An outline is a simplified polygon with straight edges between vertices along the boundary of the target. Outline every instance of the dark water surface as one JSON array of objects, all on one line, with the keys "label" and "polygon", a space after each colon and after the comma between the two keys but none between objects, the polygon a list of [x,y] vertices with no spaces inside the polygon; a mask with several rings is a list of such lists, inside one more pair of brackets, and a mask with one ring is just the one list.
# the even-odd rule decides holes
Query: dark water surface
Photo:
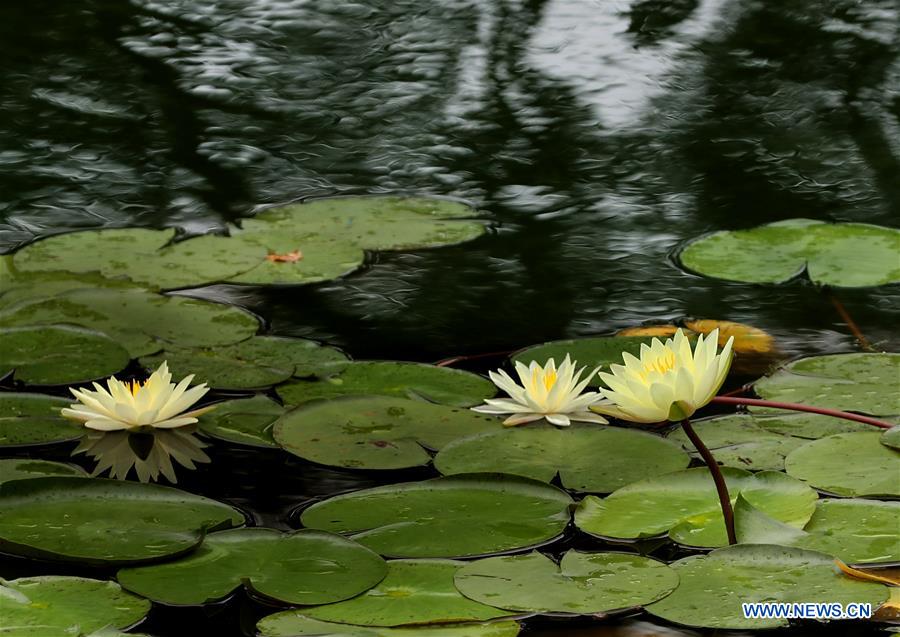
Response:
[{"label": "dark water surface", "polygon": [[[435,360],[446,356],[504,350],[567,336],[608,332],[643,322],[695,316],[747,322],[774,333],[789,355],[855,350],[855,343],[824,296],[807,282],[765,287],[708,280],[680,271],[671,257],[682,241],[711,230],[744,228],[792,217],[898,225],[900,218],[900,6],[896,0],[371,0],[355,3],[330,0],[8,0],[0,4],[0,252],[63,229],[123,226],[178,227],[192,233],[224,228],[262,204],[320,195],[395,192],[444,195],[468,200],[496,225],[490,234],[466,245],[416,253],[372,254],[368,268],[345,279],[310,287],[265,289],[222,287],[200,292],[249,306],[267,319],[275,333],[316,338],[342,346],[354,357]],[[362,486],[366,479],[278,461],[275,468],[223,448],[217,464],[186,484],[254,508],[266,524],[285,525],[282,512],[306,498]],[[900,285],[841,291],[839,296],[877,347],[897,350]],[[631,621],[615,629],[529,631],[529,635],[668,637],[696,633]],[[202,620],[226,637],[240,603]],[[150,627],[158,635],[183,634],[166,614]]]}]

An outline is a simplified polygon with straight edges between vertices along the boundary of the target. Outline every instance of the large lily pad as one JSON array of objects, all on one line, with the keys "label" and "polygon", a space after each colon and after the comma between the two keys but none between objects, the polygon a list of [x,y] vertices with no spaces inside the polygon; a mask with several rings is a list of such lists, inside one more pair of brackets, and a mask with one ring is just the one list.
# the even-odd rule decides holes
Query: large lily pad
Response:
[{"label": "large lily pad", "polygon": [[314,505],[303,512],[300,520],[304,526],[345,534],[385,556],[398,557],[470,557],[536,546],[557,537],[570,520],[571,498],[563,491],[542,483],[517,477],[486,474],[473,474],[377,487],[334,497]]},{"label": "large lily pad", "polygon": [[139,288],[103,287],[75,287],[53,295],[28,298],[4,308],[0,313],[0,326],[41,325],[61,323],[73,324],[100,331],[110,336],[128,350],[134,358],[154,353],[167,346],[194,347],[209,347],[238,342],[252,336],[259,328],[259,320],[248,312],[236,307],[181,296],[163,295]]},{"label": "large lily pad", "polygon": [[[623,351],[639,356],[641,344],[650,344],[652,337],[613,336],[615,337],[591,337],[553,341],[528,347],[515,353],[511,357],[512,362],[521,362],[526,365],[535,360],[542,365],[552,357],[558,364],[567,354],[581,366],[587,366],[586,373],[597,367],[605,369],[611,364],[621,364]],[[598,376],[593,376],[590,386],[599,386],[602,382]]]},{"label": "large lily pad", "polygon": [[314,619],[350,624],[376,626],[398,626],[410,624],[425,624],[488,620],[509,614],[490,605],[469,599],[461,594],[454,585],[454,575],[466,562],[428,559],[424,560],[393,560],[388,563],[388,574],[379,584],[353,599],[314,608],[304,609],[303,614]]},{"label": "large lily pad", "polygon": [[[604,499],[589,495],[580,503],[575,515],[575,524],[588,534],[621,539],[633,539],[651,537],[666,533],[674,541],[687,546],[706,547],[725,546],[727,541],[722,513],[713,481],[707,467],[699,467],[631,483]],[[750,503],[774,518],[799,528],[807,522],[815,509],[816,493],[802,482],[779,472],[766,471],[754,474],[744,470],[726,467],[722,469],[733,502],[740,493]]]},{"label": "large lily pad", "polygon": [[122,590],[119,585],[114,582],[67,576],[23,577],[12,581],[0,581],[0,632],[11,637],[75,637],[89,634],[102,629],[126,629],[140,622],[150,610],[150,602]]},{"label": "large lily pad", "polygon": [[224,599],[243,585],[256,594],[286,603],[302,605],[331,603],[350,598],[370,588],[382,580],[387,572],[387,565],[376,553],[336,534],[305,530],[288,533],[262,528],[247,528],[222,531],[206,536],[201,546],[188,556],[177,561],[119,570],[116,578],[125,588],[157,602],[172,605],[198,605]]},{"label": "large lily pad", "polygon": [[318,398],[333,398],[349,395],[382,395],[425,400],[442,404],[464,407],[478,404],[497,393],[493,383],[478,375],[465,371],[419,363],[392,361],[361,361],[348,364],[339,375],[318,382],[300,381],[286,384],[278,388],[279,395],[287,405],[296,405]]},{"label": "large lily pad", "polygon": [[[817,439],[840,433],[845,433],[859,431],[871,431],[873,426],[863,423],[819,414],[796,412],[791,412],[783,410],[773,410],[771,414],[755,413],[747,414],[757,426],[768,432],[806,439]],[[767,411],[765,408],[758,411]]]},{"label": "large lily pad", "polygon": [[785,460],[786,471],[790,475],[803,480],[815,487],[827,492],[845,496],[889,496],[900,497],[900,451],[881,444],[881,432],[873,431],[838,434],[809,442],[790,453]]},{"label": "large lily pad", "polygon": [[444,447],[434,459],[435,467],[445,475],[463,473],[493,471],[529,477],[548,483],[558,475],[564,487],[574,490],[608,493],[637,480],[687,468],[690,457],[677,446],[656,435],[624,428],[577,424],[561,429],[542,423],[513,428],[504,428],[457,440]]},{"label": "large lily pad", "polygon": [[842,287],[874,286],[900,281],[900,265],[896,256],[900,251],[900,233],[897,229],[857,223],[827,223],[805,219],[791,219],[746,230],[717,232],[697,239],[688,244],[680,255],[681,263],[689,269],[703,275],[735,281],[755,283],[777,283],[787,281],[805,272],[814,283]]},{"label": "large lily pad", "polygon": [[195,373],[195,382],[204,382],[213,387],[223,389],[252,389],[268,387],[286,380],[292,376],[310,376],[339,371],[347,357],[337,349],[323,346],[311,340],[270,336],[256,336],[237,343],[213,348],[168,349],[160,353],[140,359],[141,365],[154,370],[165,359],[174,376],[181,377]]},{"label": "large lily pad", "polygon": [[[781,435],[767,431],[758,425],[756,417],[748,414],[736,414],[695,421],[693,426],[699,437],[713,453],[717,462],[722,465],[753,470],[784,470],[784,457],[793,450],[805,443],[804,439]],[[700,456],[680,426],[667,436],[669,440],[676,442],[696,457]]]},{"label": "large lily pad", "polygon": [[219,502],[164,486],[102,479],[88,479],[73,477],[49,477],[13,481],[0,485],[0,551],[18,555],[91,564],[122,564],[152,561],[189,551],[198,545],[206,532],[242,524],[245,518],[239,511]]},{"label": "large lily pad", "polygon": [[103,333],[69,325],[44,325],[0,328],[0,376],[14,369],[16,379],[31,385],[51,385],[72,384],[96,379],[111,375],[123,369],[130,360],[129,353],[117,342]]},{"label": "large lily pad", "polygon": [[232,240],[255,248],[265,255],[270,253],[287,256],[285,260],[261,258],[258,266],[230,279],[235,282],[255,284],[308,283],[336,278],[363,264],[364,250],[409,250],[453,244],[476,238],[485,232],[485,226],[480,222],[463,219],[476,215],[474,210],[460,203],[439,199],[380,196],[376,197],[346,197],[315,200],[305,203],[272,208],[242,222],[242,230],[232,232]]},{"label": "large lily pad", "polygon": [[83,433],[83,426],[60,416],[60,410],[70,404],[69,400],[41,394],[23,393],[0,393],[0,447],[10,447],[53,443],[78,439]]},{"label": "large lily pad", "polygon": [[814,514],[802,530],[774,519],[757,509],[740,495],[735,505],[735,525],[738,541],[742,543],[775,544],[810,549],[833,555],[848,563],[900,562],[900,533],[897,528],[900,517],[900,502],[887,502],[859,499],[822,499],[817,502]]},{"label": "large lily pad", "polygon": [[775,401],[795,402],[815,406],[883,416],[900,414],[900,395],[897,391],[897,380],[900,376],[900,353],[849,353],[804,358],[790,363],[769,376],[761,379],[754,384],[755,391],[763,398]]},{"label": "large lily pad", "polygon": [[679,575],[680,583],[672,594],[646,607],[647,612],[669,621],[690,626],[729,629],[757,629],[774,628],[787,625],[789,620],[772,618],[745,618],[740,604],[754,602],[819,603],[871,603],[873,609],[888,598],[888,588],[882,584],[849,578],[835,569],[833,558],[825,554],[807,550],[763,544],[759,545],[739,545],[718,549],[705,556],[690,556],[670,565]]},{"label": "large lily pad", "polygon": [[400,627],[396,628],[359,626],[323,621],[303,616],[302,611],[290,610],[274,614],[264,618],[256,625],[260,637],[447,637],[516,637],[521,630],[517,622],[505,621],[486,623],[469,623],[445,625],[425,625],[413,627]]},{"label": "large lily pad", "polygon": [[426,449],[439,449],[458,438],[499,428],[496,419],[467,409],[385,396],[349,396],[344,398],[306,403],[282,416],[274,425],[273,436],[277,443],[292,454],[320,464],[358,469],[396,469],[428,464],[432,459]]},{"label": "large lily pad", "polygon": [[97,273],[108,279],[126,278],[134,282],[156,288],[172,288],[192,287],[224,280],[256,266],[266,255],[258,249],[252,249],[238,242],[229,241],[226,237],[210,235],[189,239],[168,245],[176,235],[172,229],[156,230],[137,228],[89,230],[54,235],[26,246],[15,253],[13,262],[16,269],[23,273],[48,272]]},{"label": "large lily pad", "polygon": [[213,410],[204,414],[199,417],[199,427],[203,434],[221,440],[256,447],[279,448],[272,436],[272,431],[275,421],[286,411],[283,407],[265,396],[258,395],[247,399],[236,399],[217,404]]},{"label": "large lily pad", "polygon": [[598,614],[648,604],[669,594],[678,584],[678,575],[665,564],[643,556],[620,553],[586,553],[567,551],[558,565],[543,554],[535,552],[525,555],[493,557],[470,562],[455,575],[456,586],[466,597],[502,608],[515,611],[586,614]]},{"label": "large lily pad", "polygon": [[78,466],[64,463],[37,459],[23,458],[12,458],[8,459],[0,459],[0,484],[11,481],[41,477],[62,476],[87,477],[87,473]]}]

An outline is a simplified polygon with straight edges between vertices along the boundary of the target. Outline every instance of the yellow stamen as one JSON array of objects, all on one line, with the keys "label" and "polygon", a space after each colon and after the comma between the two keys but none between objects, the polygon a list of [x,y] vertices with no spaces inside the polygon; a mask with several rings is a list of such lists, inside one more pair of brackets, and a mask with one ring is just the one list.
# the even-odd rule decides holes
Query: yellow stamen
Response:
[{"label": "yellow stamen", "polygon": [[654,360],[644,363],[644,368],[640,375],[645,381],[651,372],[655,371],[664,374],[674,368],[676,364],[676,356],[672,350],[667,350],[666,354]]},{"label": "yellow stamen", "polygon": [[143,386],[144,383],[140,381],[132,380],[129,388],[132,394],[132,396],[136,396],[138,392]]}]

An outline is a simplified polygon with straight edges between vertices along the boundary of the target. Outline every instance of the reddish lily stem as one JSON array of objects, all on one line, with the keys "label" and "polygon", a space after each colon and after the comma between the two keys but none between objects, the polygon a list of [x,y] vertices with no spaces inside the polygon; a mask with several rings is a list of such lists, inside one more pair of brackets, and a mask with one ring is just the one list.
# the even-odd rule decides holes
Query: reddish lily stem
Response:
[{"label": "reddish lily stem", "polygon": [[509,355],[511,351],[494,352],[470,355],[463,355],[451,357],[434,363],[435,366],[444,367],[448,367],[460,362],[504,355]]},{"label": "reddish lily stem", "polygon": [[864,423],[888,430],[894,426],[890,423],[870,417],[853,413],[795,403],[780,402],[740,397],[719,396],[712,398],[711,403],[758,406],[812,413]]},{"label": "reddish lily stem", "polygon": [[843,304],[835,295],[830,288],[825,288],[824,292],[838,313],[842,320],[856,339],[863,350],[870,351],[874,351],[869,342]]},{"label": "reddish lily stem", "polygon": [[726,482],[719,466],[710,451],[701,440],[692,427],[689,420],[685,419],[681,423],[682,428],[706,464],[711,474],[715,484],[724,519],[729,545],[737,544],[734,520],[734,515]]}]

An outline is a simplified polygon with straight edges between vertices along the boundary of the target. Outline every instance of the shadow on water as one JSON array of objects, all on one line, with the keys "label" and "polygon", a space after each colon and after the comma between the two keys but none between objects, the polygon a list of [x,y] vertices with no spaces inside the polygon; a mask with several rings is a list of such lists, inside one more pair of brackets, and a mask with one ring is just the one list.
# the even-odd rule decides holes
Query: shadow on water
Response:
[{"label": "shadow on water", "polygon": [[[183,227],[188,233],[222,229],[259,205],[324,194],[404,192],[449,196],[471,201],[494,226],[488,235],[465,245],[419,252],[372,254],[364,270],[341,280],[301,288],[215,288],[207,293],[238,301],[265,316],[274,332],[321,339],[344,347],[353,357],[433,360],[461,354],[518,349],[527,344],[689,316],[742,320],[773,332],[789,355],[854,350],[854,342],[819,291],[802,280],[781,286],[755,286],[703,279],[683,272],[672,261],[679,244],[699,234],[795,217],[896,225],[900,212],[900,10],[893,0],[800,0],[778,3],[749,0],[453,0],[437,3],[377,0],[364,3],[281,0],[90,0],[70,2],[0,3],[0,104],[0,251],[62,229],[126,225]],[[296,463],[260,468],[227,448],[219,465],[187,478],[187,486],[251,509],[260,523],[286,527],[285,511],[315,496],[366,486],[384,478],[352,476]],[[841,298],[876,347],[896,350],[900,286],[841,291]],[[559,630],[553,625],[530,627],[526,634],[619,637],[695,635],[689,631],[627,619],[616,625]],[[258,613],[258,606],[241,602],[190,616],[228,636],[237,616]],[[159,612],[150,625],[156,635],[176,635],[172,611]]]}]

